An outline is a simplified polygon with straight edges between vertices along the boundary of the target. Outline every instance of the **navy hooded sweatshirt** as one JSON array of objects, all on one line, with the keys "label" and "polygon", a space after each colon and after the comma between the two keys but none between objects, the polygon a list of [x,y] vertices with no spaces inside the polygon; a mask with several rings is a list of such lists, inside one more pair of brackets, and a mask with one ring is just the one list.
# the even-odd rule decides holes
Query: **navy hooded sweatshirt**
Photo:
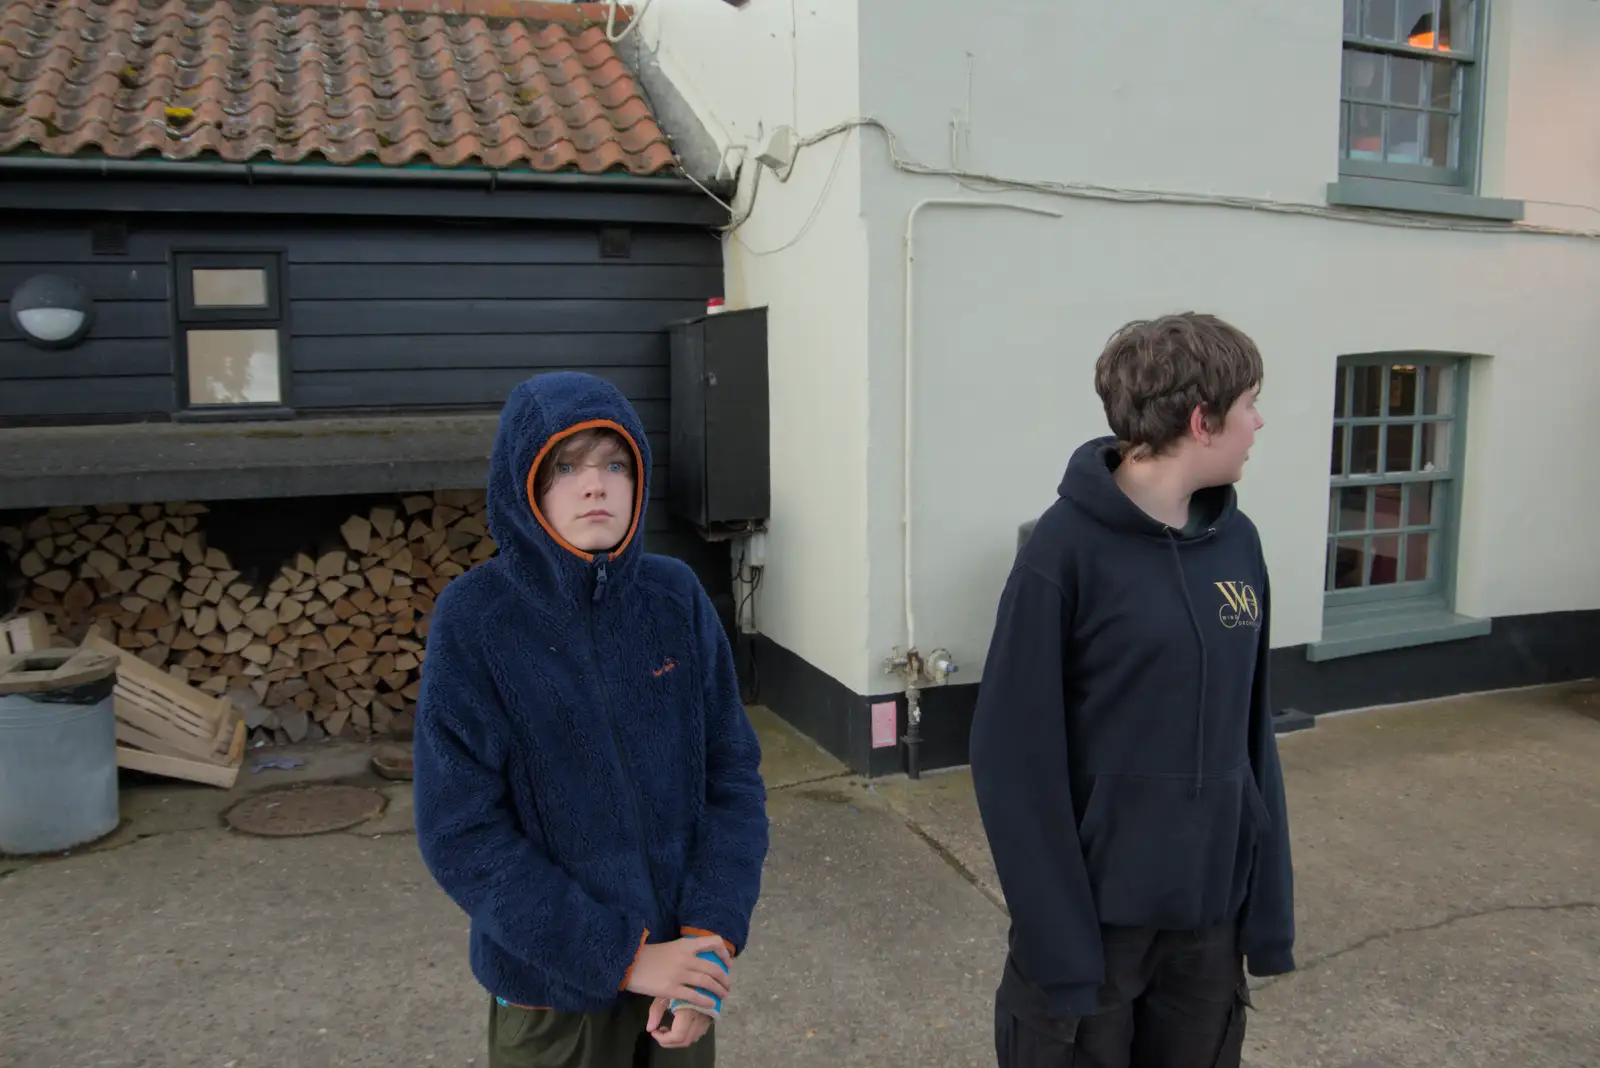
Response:
[{"label": "navy hooded sweatshirt", "polygon": [[1193,931],[1236,919],[1250,972],[1262,977],[1293,970],[1293,886],[1285,800],[1268,696],[1268,578],[1258,534],[1228,485],[1196,493],[1193,533],[1174,530],[1146,515],[1112,479],[1120,458],[1113,438],[1090,440],[1074,453],[1053,503],[1020,552],[1002,596],[971,731],[970,758],[980,810],[1012,921],[1010,966],[1039,1012],[1058,1017],[1092,1014],[1104,972],[1101,925]]},{"label": "navy hooded sweatshirt", "polygon": [[[435,880],[471,918],[470,959],[475,976],[490,992],[516,1005],[595,1012],[616,1002],[642,945],[694,934],[716,934],[736,953],[745,947],[769,838],[759,745],[740,700],[729,641],[701,584],[685,563],[644,552],[642,535],[652,462],[648,442],[634,410],[614,387],[589,375],[556,372],[519,384],[504,407],[491,461],[486,507],[498,555],[454,580],[439,597],[431,623],[415,726],[415,802],[420,851]],[[533,505],[533,476],[543,455],[565,437],[589,426],[616,429],[633,445],[636,477],[633,528],[610,554],[587,554],[558,539]]]}]

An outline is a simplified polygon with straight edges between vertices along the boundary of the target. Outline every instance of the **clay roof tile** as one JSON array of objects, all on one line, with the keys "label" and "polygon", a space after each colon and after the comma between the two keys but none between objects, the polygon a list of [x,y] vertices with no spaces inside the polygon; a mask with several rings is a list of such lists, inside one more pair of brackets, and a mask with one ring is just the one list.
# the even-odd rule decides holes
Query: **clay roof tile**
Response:
[{"label": "clay roof tile", "polygon": [[0,0],[0,152],[127,159],[156,154],[170,160],[366,163],[654,175],[675,170],[673,153],[631,73],[603,32],[606,4],[501,0]]}]

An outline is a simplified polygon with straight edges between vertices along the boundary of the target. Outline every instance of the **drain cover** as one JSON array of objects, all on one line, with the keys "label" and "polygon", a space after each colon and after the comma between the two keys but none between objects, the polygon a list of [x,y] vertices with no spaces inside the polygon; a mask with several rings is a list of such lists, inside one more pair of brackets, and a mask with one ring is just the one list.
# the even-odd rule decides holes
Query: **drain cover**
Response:
[{"label": "drain cover", "polygon": [[265,792],[242,801],[229,810],[226,816],[228,824],[236,831],[259,836],[274,837],[306,836],[349,828],[374,818],[382,812],[385,803],[382,795],[364,788],[339,785],[316,785],[304,787],[292,787]]}]

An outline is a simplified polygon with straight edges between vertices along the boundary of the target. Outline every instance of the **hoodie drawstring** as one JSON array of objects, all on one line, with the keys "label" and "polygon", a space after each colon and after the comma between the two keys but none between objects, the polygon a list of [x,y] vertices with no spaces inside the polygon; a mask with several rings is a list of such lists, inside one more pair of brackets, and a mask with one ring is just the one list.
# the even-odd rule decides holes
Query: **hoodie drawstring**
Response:
[{"label": "hoodie drawstring", "polygon": [[1179,576],[1179,586],[1199,648],[1200,671],[1196,723],[1195,775],[1193,784],[1192,797],[1198,798],[1202,785],[1205,735],[1204,731],[1205,709],[1207,694],[1207,654],[1204,636],[1190,597],[1177,542],[1169,530],[1168,541]]}]

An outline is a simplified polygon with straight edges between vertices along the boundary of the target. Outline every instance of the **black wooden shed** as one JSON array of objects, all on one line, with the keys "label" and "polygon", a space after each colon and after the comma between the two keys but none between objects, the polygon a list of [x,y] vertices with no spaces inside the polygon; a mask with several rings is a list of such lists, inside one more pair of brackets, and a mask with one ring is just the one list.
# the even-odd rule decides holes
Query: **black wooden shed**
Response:
[{"label": "black wooden shed", "polygon": [[[499,4],[522,18],[408,14],[402,0],[267,4],[203,0],[43,6],[15,0],[0,4],[0,291],[13,313],[0,320],[0,510],[94,503],[387,493],[482,486],[498,408],[513,384],[541,370],[583,369],[613,380],[638,407],[655,449],[657,497],[667,492],[669,323],[699,313],[722,290],[721,203],[684,175],[638,84],[596,23],[604,4]],[[726,556],[653,507],[652,548],[688,556],[716,588],[727,586]],[[71,306],[24,316],[42,289],[48,299]]]}]

